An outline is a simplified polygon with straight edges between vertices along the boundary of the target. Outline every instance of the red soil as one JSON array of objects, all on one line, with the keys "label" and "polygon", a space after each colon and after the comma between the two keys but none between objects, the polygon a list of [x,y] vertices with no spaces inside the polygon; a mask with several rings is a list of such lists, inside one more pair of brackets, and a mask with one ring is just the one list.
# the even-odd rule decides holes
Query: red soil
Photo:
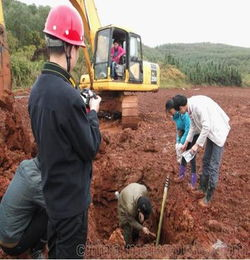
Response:
[{"label": "red soil", "polygon": [[0,126],[0,180],[1,178],[0,187],[0,198],[1,198],[14,174],[16,166],[23,159],[31,156],[32,147],[29,135],[28,136],[27,129],[23,129],[22,118],[19,109],[14,106],[14,96],[6,90],[0,98],[0,119],[1,117]]},{"label": "red soil", "polygon": [[[157,93],[138,94],[140,106],[140,127],[136,131],[128,129],[122,130],[118,122],[101,122],[103,140],[100,152],[94,162],[94,171],[92,187],[93,202],[90,209],[89,226],[89,239],[86,257],[93,258],[250,258],[250,205],[249,201],[250,187],[248,183],[250,178],[250,154],[249,150],[250,140],[249,134],[250,124],[250,89],[213,87],[203,87],[198,89],[184,90],[161,90]],[[164,110],[165,100],[179,93],[189,96],[201,94],[209,96],[219,103],[230,117],[232,129],[226,144],[220,174],[219,183],[210,207],[205,209],[199,207],[197,198],[193,197],[187,189],[189,175],[184,182],[178,184],[171,181],[177,173],[177,166],[174,147],[175,139],[175,127],[170,117],[166,117]],[[117,211],[117,203],[114,196],[114,192],[121,189],[126,185],[132,182],[137,182],[147,185],[153,205],[153,213],[147,224],[151,231],[156,234],[160,211],[164,181],[167,175],[170,175],[170,182],[161,238],[161,246],[155,247],[152,238],[142,236],[137,247],[125,250],[118,228]],[[25,137],[31,137],[29,120],[27,112],[27,97],[25,98],[16,98],[15,106],[9,109],[1,106],[1,117],[0,138],[1,142],[0,155],[0,197],[6,188],[17,166],[22,159],[31,157],[34,152],[33,140]],[[211,246],[220,240],[228,247],[219,249],[215,249]],[[203,151],[200,151],[197,158],[198,172],[201,173],[201,162]],[[21,113],[23,122],[28,133],[24,134],[20,125],[20,118],[17,112]],[[0,257],[5,257],[0,251]]]}]

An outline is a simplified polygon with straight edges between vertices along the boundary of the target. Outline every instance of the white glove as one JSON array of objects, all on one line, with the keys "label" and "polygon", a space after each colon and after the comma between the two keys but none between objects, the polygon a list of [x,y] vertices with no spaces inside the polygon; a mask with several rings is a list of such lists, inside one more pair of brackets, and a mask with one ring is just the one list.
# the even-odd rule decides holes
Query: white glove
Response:
[{"label": "white glove", "polygon": [[182,152],[183,152],[181,148],[182,148],[182,144],[180,143],[176,143],[175,148],[177,157],[177,161],[180,165],[182,157]]}]

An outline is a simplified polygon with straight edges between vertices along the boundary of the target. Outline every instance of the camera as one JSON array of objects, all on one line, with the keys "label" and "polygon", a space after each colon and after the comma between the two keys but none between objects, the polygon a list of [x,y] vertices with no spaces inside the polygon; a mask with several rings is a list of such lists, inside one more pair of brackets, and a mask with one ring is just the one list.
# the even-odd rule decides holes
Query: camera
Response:
[{"label": "camera", "polygon": [[89,102],[91,98],[95,98],[96,99],[97,97],[94,91],[91,90],[87,88],[86,88],[82,90],[81,91],[80,93],[82,98],[84,102],[86,107],[89,107]]}]

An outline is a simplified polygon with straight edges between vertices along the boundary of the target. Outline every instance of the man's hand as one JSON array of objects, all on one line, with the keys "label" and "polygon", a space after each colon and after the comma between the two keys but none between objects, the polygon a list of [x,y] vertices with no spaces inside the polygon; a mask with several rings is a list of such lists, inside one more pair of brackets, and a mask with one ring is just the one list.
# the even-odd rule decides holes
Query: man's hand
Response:
[{"label": "man's hand", "polygon": [[90,110],[95,110],[97,113],[99,110],[101,99],[101,97],[97,95],[96,95],[95,99],[94,97],[90,99],[89,104]]},{"label": "man's hand", "polygon": [[191,151],[194,155],[195,154],[198,152],[198,148],[199,148],[198,144],[194,144],[191,149]]},{"label": "man's hand", "polygon": [[142,230],[144,234],[149,235],[150,233],[149,229],[147,227],[143,227]]}]

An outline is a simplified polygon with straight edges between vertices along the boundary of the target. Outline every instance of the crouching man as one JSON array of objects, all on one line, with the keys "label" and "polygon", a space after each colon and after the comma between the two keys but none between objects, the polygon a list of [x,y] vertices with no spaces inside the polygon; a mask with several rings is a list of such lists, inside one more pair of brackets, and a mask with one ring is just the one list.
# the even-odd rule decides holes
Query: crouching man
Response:
[{"label": "crouching man", "polygon": [[137,240],[139,236],[139,230],[148,235],[151,233],[147,227],[143,226],[144,221],[148,218],[151,213],[152,209],[151,203],[147,195],[147,188],[143,185],[136,183],[131,183],[123,189],[119,195],[118,200],[118,210],[119,224],[123,231],[123,235],[126,243],[126,247],[132,246]]},{"label": "crouching man", "polygon": [[44,258],[42,253],[45,248],[47,237],[47,231],[48,217],[45,208],[45,204],[42,191],[41,178],[41,172],[40,172],[38,160],[36,158],[22,161],[17,170],[0,203],[0,246],[5,253],[12,256],[17,256],[24,253],[29,253],[32,258]]}]

